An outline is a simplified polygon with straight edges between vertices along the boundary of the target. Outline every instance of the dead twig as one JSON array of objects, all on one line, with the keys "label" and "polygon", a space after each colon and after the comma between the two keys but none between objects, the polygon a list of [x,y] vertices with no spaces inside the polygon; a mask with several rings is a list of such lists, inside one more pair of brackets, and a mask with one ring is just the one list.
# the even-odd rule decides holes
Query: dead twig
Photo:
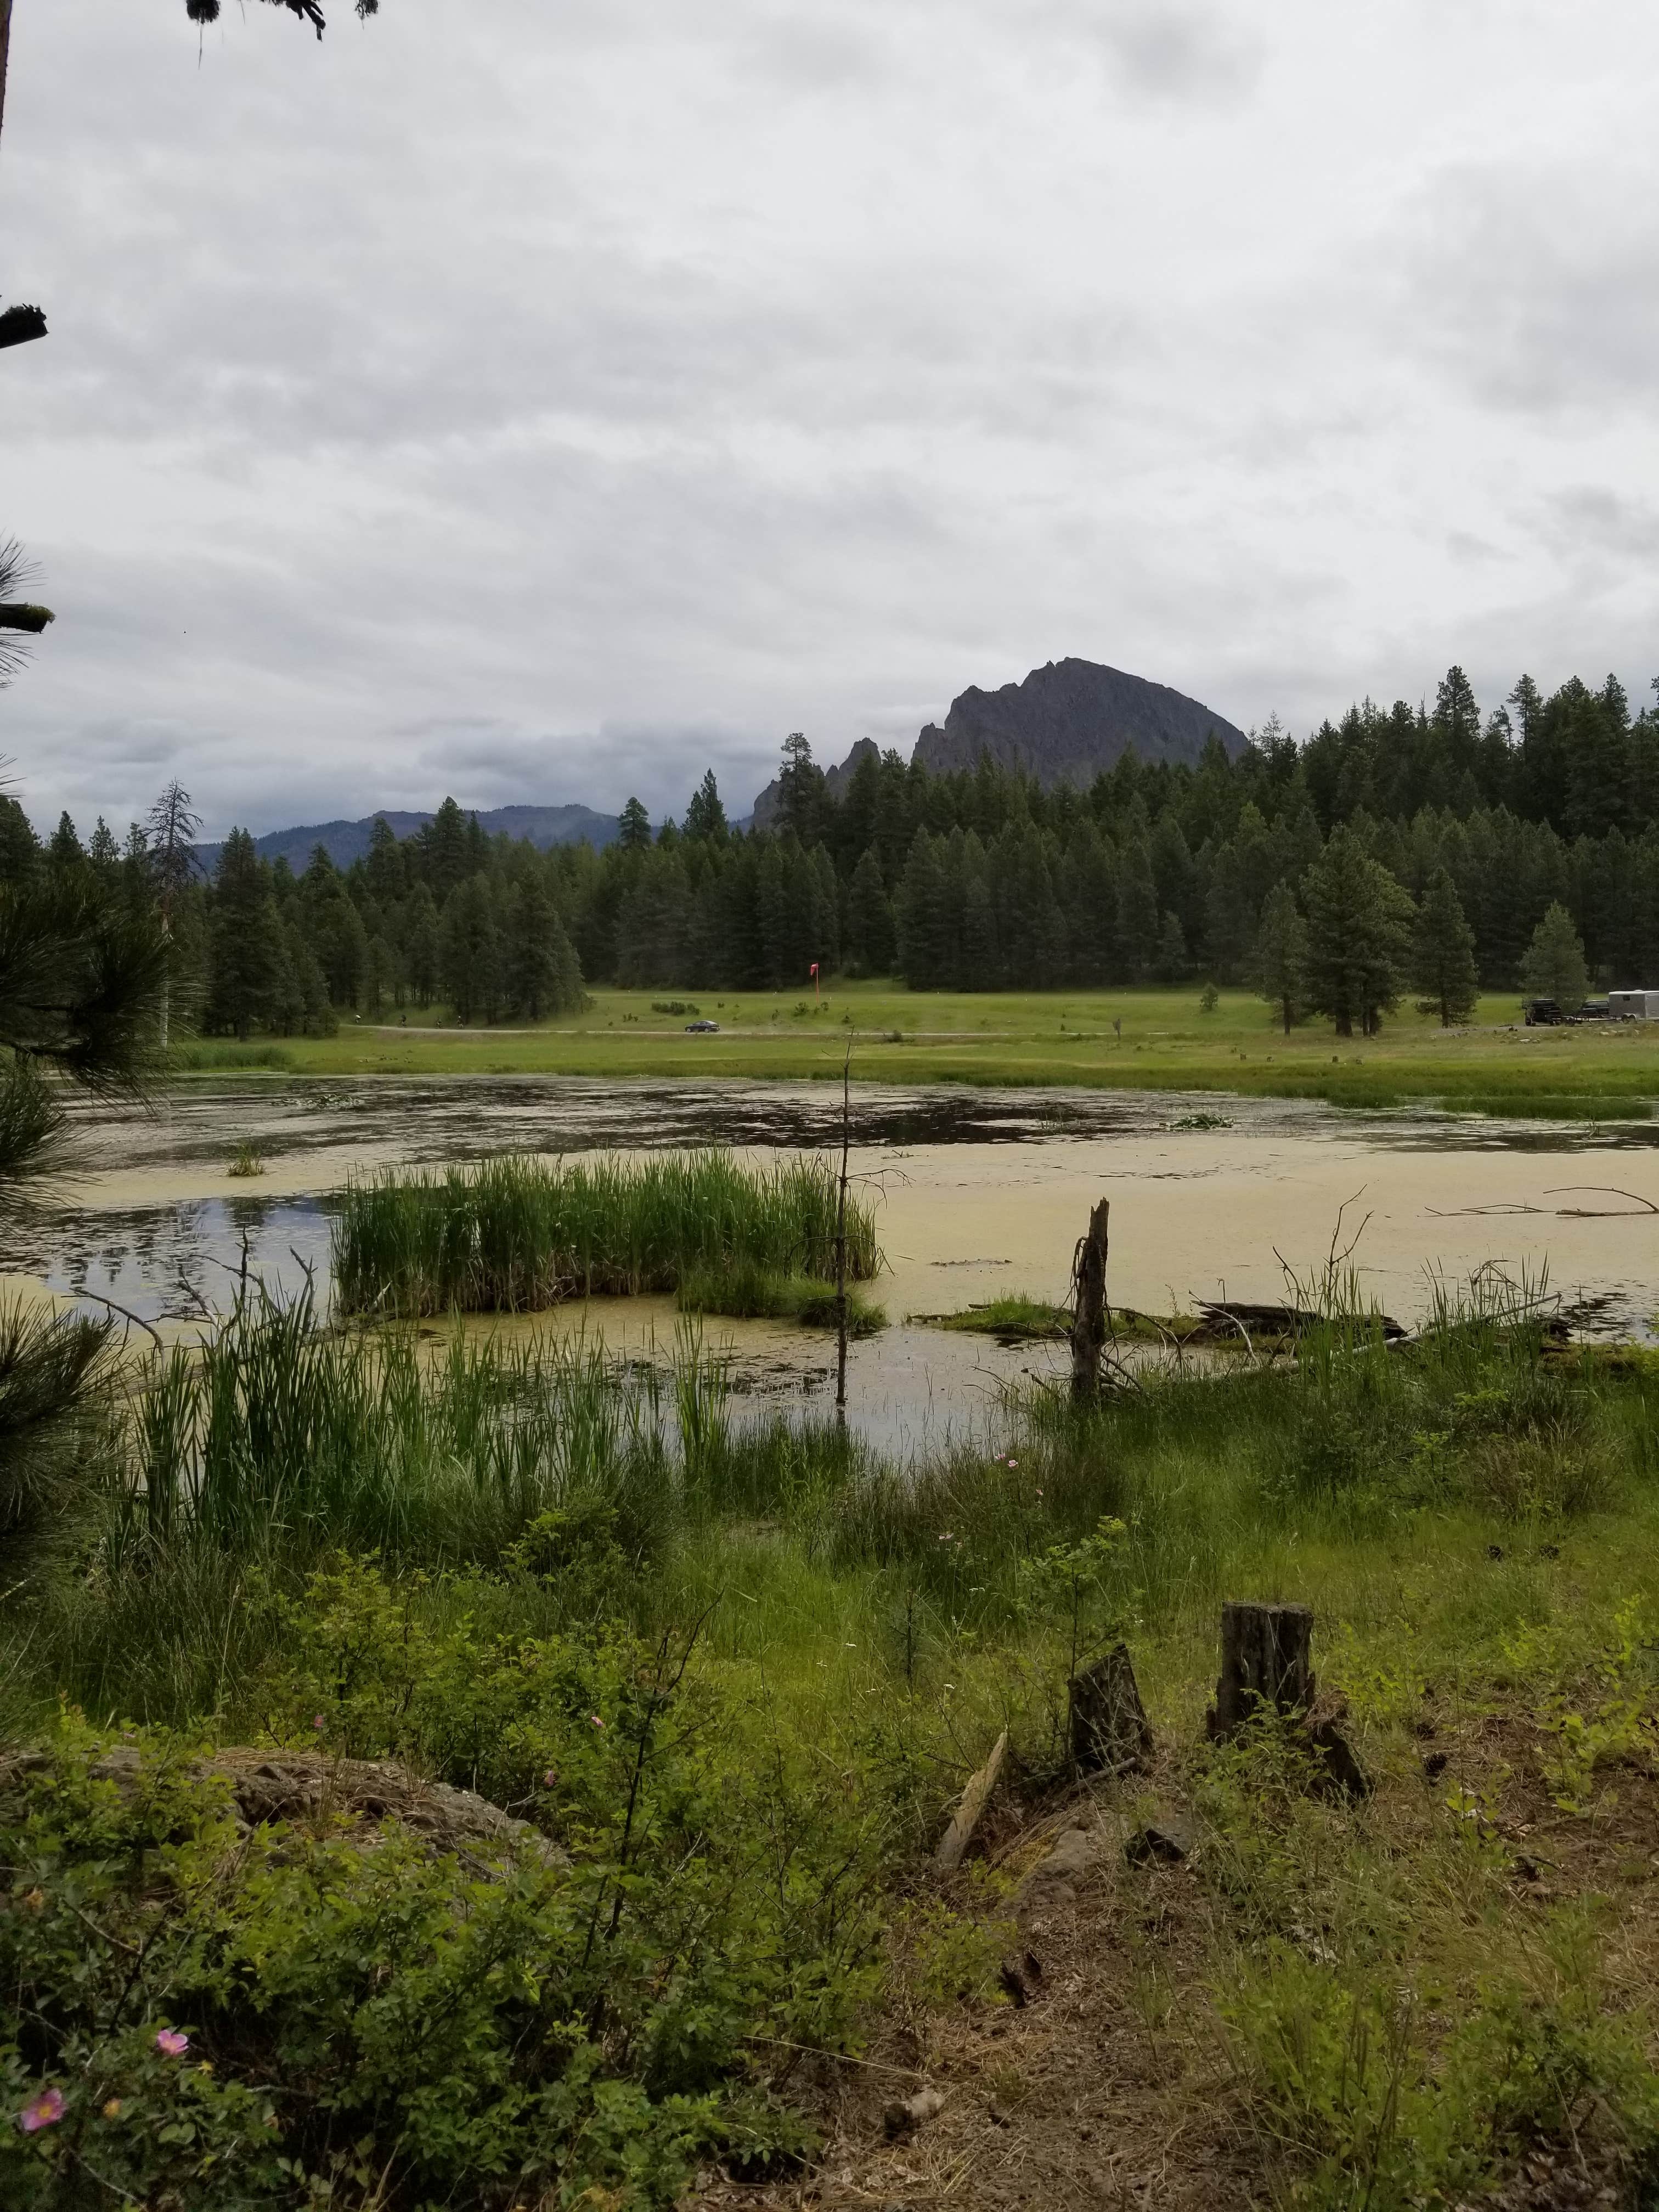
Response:
[{"label": "dead twig", "polygon": [[[1595,1193],[1620,1196],[1630,1200],[1647,1215],[1659,1215],[1659,1205],[1637,1194],[1608,1186],[1560,1186],[1546,1189],[1543,1195],[1565,1194],[1571,1193]],[[1557,1209],[1558,1218],[1639,1218],[1625,1209]]]}]

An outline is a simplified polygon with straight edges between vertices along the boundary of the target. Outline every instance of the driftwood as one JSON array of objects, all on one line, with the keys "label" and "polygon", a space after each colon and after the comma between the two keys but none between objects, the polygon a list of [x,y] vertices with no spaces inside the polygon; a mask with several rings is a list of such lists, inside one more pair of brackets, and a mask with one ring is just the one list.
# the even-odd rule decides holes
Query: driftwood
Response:
[{"label": "driftwood", "polygon": [[[187,1771],[194,1780],[220,1778],[227,1783],[238,1828],[246,1832],[264,1825],[349,1820],[377,1823],[390,1820],[437,1850],[467,1854],[482,1847],[506,1847],[550,1865],[564,1864],[564,1855],[537,1829],[477,1794],[422,1778],[398,1762],[336,1759],[319,1753],[231,1747],[190,1762]],[[124,1796],[136,1796],[145,1776],[145,1763],[137,1747],[118,1746],[87,1770],[94,1779],[112,1782]],[[55,1763],[47,1753],[0,1753],[0,1792]]]},{"label": "driftwood", "polygon": [[940,1875],[953,1872],[959,1865],[998,1780],[1007,1747],[1007,1732],[1002,1731],[985,1763],[971,1778],[963,1793],[957,1809],[934,1855],[934,1870]]},{"label": "driftwood", "polygon": [[1091,1666],[1072,1678],[1069,1686],[1068,1735],[1072,1763],[1079,1772],[1128,1773],[1146,1765],[1154,1741],[1126,1644],[1120,1643]]},{"label": "driftwood", "polygon": [[1351,1796],[1367,1795],[1371,1785],[1339,1724],[1346,1716],[1346,1703],[1337,1692],[1318,1693],[1310,1656],[1314,1613],[1309,1605],[1227,1601],[1223,1607],[1221,1667],[1214,1705],[1206,1716],[1206,1730],[1212,1739],[1229,1740],[1264,1711],[1279,1714],[1293,1725],[1316,1765],[1321,1789]]},{"label": "driftwood", "polygon": [[[1229,1301],[1205,1302],[1199,1309],[1198,1325],[1186,1340],[1191,1343],[1223,1341],[1242,1331],[1250,1337],[1296,1338],[1319,1324],[1322,1317],[1315,1311],[1285,1304]],[[1376,1316],[1384,1339],[1391,1342],[1403,1340],[1407,1332],[1391,1316]]]},{"label": "driftwood", "polygon": [[1107,1335],[1106,1275],[1108,1257],[1109,1202],[1103,1199],[1093,1207],[1087,1232],[1078,1243],[1072,1272],[1075,1294],[1074,1316],[1070,1333],[1072,1352],[1072,1396],[1083,1402],[1098,1397],[1101,1385],[1101,1364]]}]

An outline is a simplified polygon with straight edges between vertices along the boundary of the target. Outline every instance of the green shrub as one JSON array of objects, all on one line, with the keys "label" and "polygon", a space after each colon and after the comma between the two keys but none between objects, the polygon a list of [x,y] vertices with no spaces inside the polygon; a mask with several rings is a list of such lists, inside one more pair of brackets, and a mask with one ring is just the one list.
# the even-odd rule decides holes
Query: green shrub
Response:
[{"label": "green shrub", "polygon": [[[0,2198],[27,2203],[101,2202],[81,2175],[137,2198],[201,2208],[363,2199],[374,2178],[385,2203],[508,2205],[520,2189],[571,2203],[590,2186],[630,2207],[671,2203],[701,2150],[725,2142],[751,2155],[805,2142],[801,2124],[769,2104],[753,2053],[773,2043],[843,2045],[876,1984],[878,1929],[871,1894],[888,1830],[878,1801],[787,1737],[756,1738],[752,1719],[687,1667],[684,1638],[642,1644],[620,1629],[537,1638],[488,1636],[473,1625],[490,1584],[390,1583],[372,1565],[340,1564],[287,1607],[283,1649],[246,1693],[275,1738],[349,1756],[397,1757],[526,1814],[559,1848],[548,1860],[478,1844],[452,1856],[397,1828],[315,1823],[238,1834],[225,1794],[188,1741],[146,1735],[134,1787],[95,1776],[100,1741],[66,1726],[45,1764],[0,1785],[0,1984],[15,2002],[0,2038],[0,2079],[15,2112],[62,2099],[42,2127],[0,2134]],[[548,1541],[566,1571],[565,1530],[540,1530],[525,1551]],[[185,2056],[156,2045],[163,2030],[189,2036]]]}]

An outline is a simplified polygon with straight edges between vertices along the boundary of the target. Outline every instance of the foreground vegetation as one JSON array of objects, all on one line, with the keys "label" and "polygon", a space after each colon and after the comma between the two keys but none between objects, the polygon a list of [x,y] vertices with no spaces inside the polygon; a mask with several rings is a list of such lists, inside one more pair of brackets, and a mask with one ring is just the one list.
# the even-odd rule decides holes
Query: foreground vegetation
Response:
[{"label": "foreground vegetation", "polygon": [[1205,1091],[1315,1099],[1364,1108],[1422,1099],[1459,1111],[1644,1118],[1659,1091],[1659,1028],[1649,1024],[1525,1029],[1517,997],[1483,998],[1467,1028],[1443,1030],[1435,1018],[1403,1012],[1380,1036],[1338,1045],[1325,1029],[1304,1024],[1285,1036],[1258,998],[1224,990],[1206,1012],[1196,989],[959,995],[907,992],[880,982],[838,983],[818,1002],[798,994],[748,994],[697,1002],[721,1026],[719,1035],[686,1035],[683,1019],[654,1011],[649,994],[602,991],[585,1012],[542,1026],[494,1030],[356,1024],[331,1037],[269,1042],[201,1041],[178,1055],[180,1073],[334,1076],[517,1073],[814,1080],[838,1080],[850,1038],[859,1080],[906,1085],[945,1082]]},{"label": "foreground vegetation", "polygon": [[[1173,2100],[1214,2112],[1248,2194],[1329,2206],[1455,2204],[1558,2153],[1632,2203],[1659,2143],[1651,1961],[1659,1931],[1650,1848],[1659,1603],[1659,1379],[1649,1358],[1564,1352],[1524,1301],[1491,1285],[1402,1350],[1339,1311],[1304,1341],[1297,1363],[1168,1378],[1077,1413],[1040,1399],[911,1468],[888,1468],[836,1428],[744,1425],[690,1322],[665,1364],[618,1374],[590,1346],[337,1334],[299,1307],[248,1306],[199,1356],[177,1352],[127,1390],[38,1425],[7,1466],[14,1542],[0,1651],[0,1735],[45,1755],[0,1762],[0,2081],[21,2124],[0,2135],[5,2202],[200,2205],[665,2204],[709,2158],[753,2177],[816,2152],[836,2051],[948,2069],[956,2021],[1004,2006],[1022,1827],[1066,1798],[1066,1678],[1109,1638],[1127,1638],[1159,1735],[1156,1784],[1188,1808],[1203,1841],[1178,1877],[1103,1870],[1103,1882],[1180,1885],[1125,1893],[1113,1923],[1190,1929],[1188,1947],[1101,1954]],[[1203,1737],[1220,1599],[1304,1598],[1318,1609],[1318,1659],[1376,1786],[1364,1802],[1310,1796],[1292,1741],[1268,1726],[1234,1747]],[[482,1796],[528,1825],[514,1839],[436,1844],[344,1787],[356,1759],[385,1759]],[[989,1855],[944,1883],[916,1872],[955,1792],[1004,1729],[1012,1745]],[[234,1747],[337,1779],[310,1812],[239,1826]],[[1100,1797],[1133,1814],[1133,1779]]]}]

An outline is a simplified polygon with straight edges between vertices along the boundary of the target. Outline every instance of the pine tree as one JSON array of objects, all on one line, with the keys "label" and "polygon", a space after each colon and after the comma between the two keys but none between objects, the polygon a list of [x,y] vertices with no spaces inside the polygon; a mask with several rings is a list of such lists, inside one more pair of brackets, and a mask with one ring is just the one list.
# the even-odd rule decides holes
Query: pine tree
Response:
[{"label": "pine tree", "polygon": [[1307,1001],[1312,1011],[1331,1014],[1338,1036],[1352,1036],[1356,1022],[1364,1035],[1375,1034],[1382,1014],[1396,1005],[1407,957],[1413,908],[1407,894],[1379,863],[1370,858],[1351,827],[1340,824],[1304,881],[1309,937],[1305,963]]},{"label": "pine tree", "polygon": [[404,951],[405,970],[412,995],[422,1008],[428,1007],[437,993],[440,977],[439,915],[429,887],[423,883],[417,884],[406,908],[406,929]]},{"label": "pine tree", "polygon": [[506,998],[510,1009],[534,1021],[550,1014],[570,1010],[581,1002],[580,969],[543,877],[538,872],[520,883],[509,906],[503,949]]},{"label": "pine tree", "polygon": [[301,1034],[311,1036],[332,1036],[338,1024],[323,972],[305,932],[296,902],[282,922],[283,943],[287,972],[293,981],[292,1025]]},{"label": "pine tree", "polygon": [[1438,1012],[1443,1028],[1467,1019],[1475,1005],[1479,988],[1474,938],[1449,872],[1442,866],[1431,877],[1417,914],[1413,939],[1412,982],[1419,994],[1419,1011],[1426,1013]]},{"label": "pine tree", "polygon": [[710,769],[705,774],[687,809],[684,828],[686,837],[705,839],[718,842],[723,842],[728,835],[728,825],[714,770]]},{"label": "pine tree", "polygon": [[896,949],[894,915],[886,893],[879,860],[872,847],[866,849],[854,871],[847,901],[846,953],[850,971],[860,975],[885,975],[892,972]]},{"label": "pine tree", "polygon": [[422,869],[436,904],[441,908],[467,872],[466,820],[453,797],[446,796],[431,822],[422,826],[416,839],[422,855]]},{"label": "pine tree", "polygon": [[210,993],[205,1015],[209,1027],[246,1039],[255,1023],[268,1021],[275,1010],[280,981],[278,921],[267,874],[258,860],[251,835],[245,830],[233,829],[221,850],[212,896]]},{"label": "pine tree", "polygon": [[778,826],[781,830],[792,831],[808,849],[821,838],[825,805],[825,780],[823,771],[814,764],[811,747],[802,732],[793,732],[786,739],[781,749],[784,764],[779,778]]},{"label": "pine tree", "polygon": [[630,796],[618,819],[618,842],[624,852],[641,851],[648,848],[652,842],[651,823],[646,810],[638,798]]},{"label": "pine tree", "polygon": [[1522,967],[1522,988],[1529,996],[1552,1000],[1566,1013],[1577,1012],[1585,999],[1589,980],[1583,943],[1565,908],[1557,902],[1551,904],[1535,930]]},{"label": "pine tree", "polygon": [[47,858],[49,866],[56,871],[70,870],[84,861],[86,856],[73,821],[68,811],[60,813],[59,823],[48,845]]},{"label": "pine tree", "polygon": [[943,866],[943,841],[932,837],[924,826],[917,830],[895,901],[898,966],[905,981],[913,990],[943,987],[949,939],[944,906],[946,895]]},{"label": "pine tree", "polygon": [[478,1017],[492,1022],[500,1008],[504,981],[500,942],[493,913],[488,878],[481,874],[471,876],[456,888],[445,905],[441,925],[441,968],[445,993],[458,1020],[465,1025]]},{"label": "pine tree", "polygon": [[0,791],[0,884],[21,884],[33,875],[40,857],[40,840],[19,802],[10,795]]},{"label": "pine tree", "polygon": [[377,816],[371,827],[369,843],[363,866],[363,878],[370,895],[383,908],[397,903],[405,895],[406,874],[402,847],[383,816]]},{"label": "pine tree", "polygon": [[88,858],[107,882],[113,881],[119,871],[121,857],[119,845],[101,815],[97,817],[95,827],[88,846]]},{"label": "pine tree", "polygon": [[1176,982],[1184,974],[1188,961],[1185,937],[1178,915],[1170,910],[1163,916],[1156,965],[1159,979],[1166,982]]},{"label": "pine tree", "polygon": [[1137,983],[1144,979],[1157,957],[1161,923],[1149,851],[1145,836],[1131,838],[1123,848],[1118,878],[1117,943],[1122,981]]}]

